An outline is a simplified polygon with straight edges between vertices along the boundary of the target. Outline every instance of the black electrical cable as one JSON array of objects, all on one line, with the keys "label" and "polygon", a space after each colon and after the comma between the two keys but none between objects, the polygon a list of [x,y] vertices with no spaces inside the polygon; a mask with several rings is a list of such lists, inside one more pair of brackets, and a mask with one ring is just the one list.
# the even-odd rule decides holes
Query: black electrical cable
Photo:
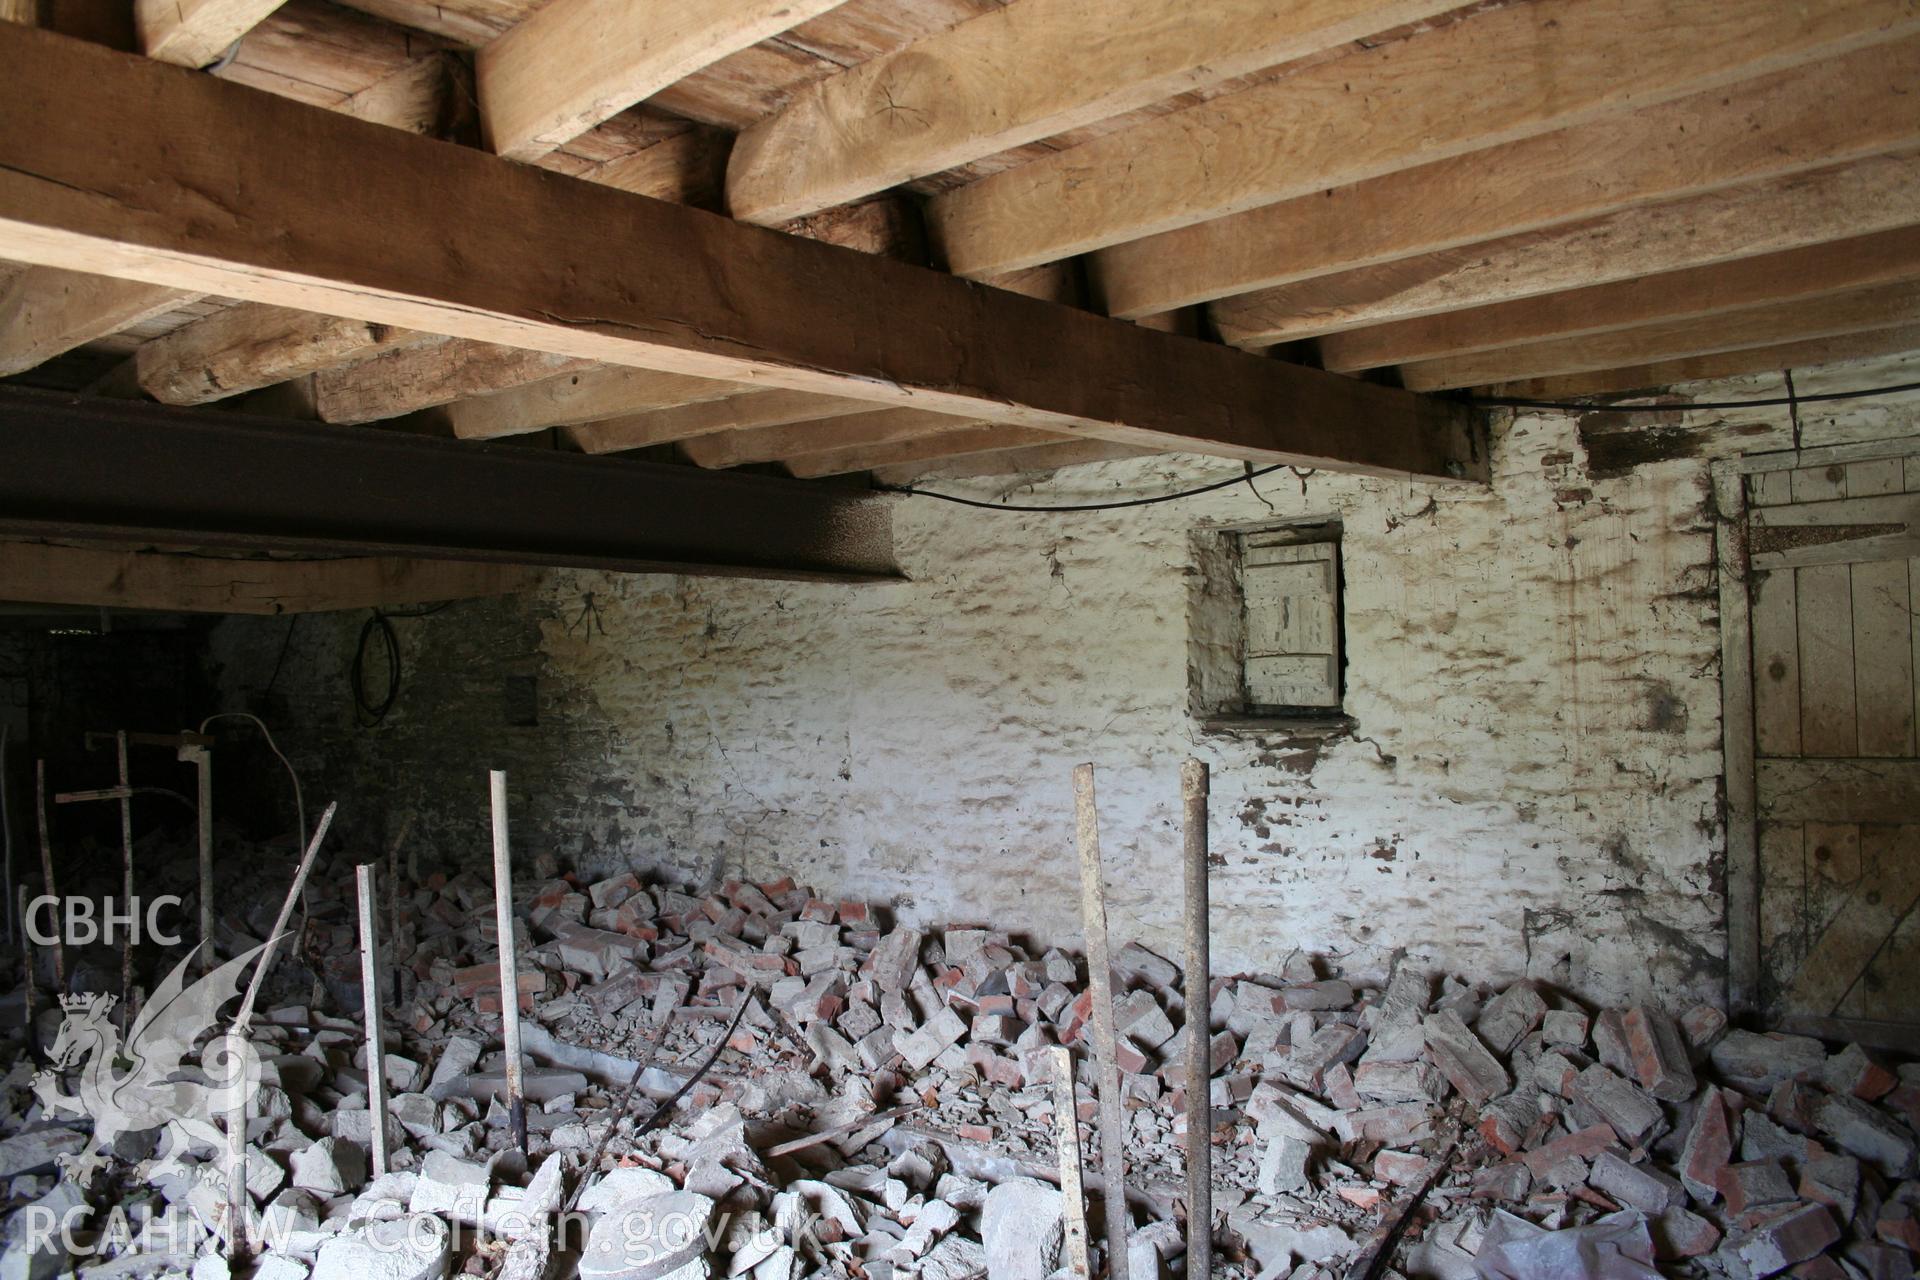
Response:
[{"label": "black electrical cable", "polygon": [[[1792,406],[1809,403],[1855,399],[1920,390],[1920,381],[1847,391],[1744,400],[1641,406],[1564,402],[1505,397],[1478,397],[1463,401],[1475,407],[1496,407],[1589,412],[1600,410],[1625,413],[1731,409],[1754,407]],[[1018,505],[979,500],[908,486],[875,486],[879,492],[931,498],[962,506],[995,511],[1053,514],[1115,510],[1148,506],[1193,497],[1243,483],[1289,468],[1289,464],[1277,464],[1215,482],[1164,495],[1099,503],[1056,505]]]},{"label": "black electrical cable", "polygon": [[977,500],[906,486],[879,486],[881,491],[912,496],[928,497],[960,505],[997,511],[1041,513],[1062,513],[1111,510],[1139,507],[1178,500],[1241,484],[1290,467],[1283,463],[1239,474],[1220,481],[1165,495],[1100,503],[1073,505],[1011,505]]},{"label": "black electrical cable", "polygon": [[[350,685],[362,728],[380,724],[398,700],[401,683],[402,667],[397,635],[387,616],[376,608],[363,625],[350,668]],[[388,675],[384,696],[377,703],[370,700],[365,687],[366,660],[370,640],[376,635],[380,637],[386,656]]]},{"label": "black electrical cable", "polygon": [[1524,408],[1589,412],[1597,410],[1626,413],[1645,412],[1671,413],[1675,411],[1718,410],[1758,407],[1796,406],[1802,404],[1865,398],[1920,390],[1920,381],[1845,391],[1728,401],[1692,401],[1661,405],[1621,405],[1598,403],[1565,402],[1506,397],[1473,397],[1466,402],[1477,407]]}]

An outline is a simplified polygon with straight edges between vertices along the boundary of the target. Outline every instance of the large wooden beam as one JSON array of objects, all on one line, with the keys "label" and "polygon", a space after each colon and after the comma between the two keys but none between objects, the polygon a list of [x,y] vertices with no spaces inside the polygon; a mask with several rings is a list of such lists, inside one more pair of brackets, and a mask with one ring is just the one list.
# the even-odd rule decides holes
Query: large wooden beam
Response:
[{"label": "large wooden beam", "polygon": [[568,429],[575,446],[588,453],[616,452],[693,439],[719,433],[735,434],[748,430],[823,419],[841,415],[875,412],[870,401],[828,397],[789,391],[764,391],[747,393],[581,424]]},{"label": "large wooden beam", "polygon": [[44,266],[23,271],[0,291],[0,377],[21,373],[75,348],[196,301],[199,295],[139,281]]},{"label": "large wooden beam", "polygon": [[224,557],[164,550],[124,550],[0,540],[0,598],[12,602],[183,612],[276,615],[319,611],[408,606],[433,601],[495,596],[525,590],[536,584],[539,571],[511,565],[385,557],[349,557],[303,560]]},{"label": "large wooden beam", "polygon": [[135,0],[134,11],[142,47],[148,57],[191,68],[202,67],[217,61],[230,46],[277,9],[284,0]]},{"label": "large wooden beam", "polygon": [[1682,384],[1875,358],[1920,350],[1920,324],[1686,358],[1645,365],[1519,381],[1480,388],[1485,394],[1554,401],[1664,388]]},{"label": "large wooden beam", "polygon": [[554,0],[480,50],[476,70],[483,123],[489,146],[500,155],[523,160],[536,159],[623,110],[696,71],[841,4],[845,0]]},{"label": "large wooden beam", "polygon": [[1781,252],[1920,223],[1920,157],[1908,153],[1624,211],[1582,223],[1292,284],[1210,304],[1213,321],[1226,342],[1251,348],[1665,272]]},{"label": "large wooden beam", "polygon": [[1410,384],[1434,388],[1462,387],[1652,364],[1727,351],[1765,347],[1920,324],[1920,286],[1905,282],[1847,293],[1576,338],[1536,343],[1403,366],[1402,375]]},{"label": "large wooden beam", "polygon": [[1098,0],[1064,5],[1048,0],[1018,0],[803,89],[785,109],[741,134],[728,167],[728,206],[735,217],[763,224],[777,223],[1133,110],[1186,92],[1309,55],[1456,7],[1457,0],[1314,0],[1276,6],[1268,0],[1215,0],[1197,5],[1174,0]]},{"label": "large wooden beam", "polygon": [[0,131],[0,255],[36,264],[81,269],[478,340],[698,377],[858,398],[1137,444],[1356,471],[1484,478],[1476,417],[1464,408],[988,289],[932,271],[601,188],[25,28],[0,23],[0,117],[31,124]]},{"label": "large wooden beam", "polygon": [[886,409],[847,416],[721,433],[683,441],[683,452],[697,465],[709,468],[722,468],[787,459],[802,455],[886,445],[949,433],[975,425],[950,416],[915,409]]},{"label": "large wooden beam", "polygon": [[999,173],[938,197],[929,204],[930,227],[952,271],[981,277],[1060,258],[1534,135],[1920,32],[1920,9],[1907,0],[1817,0],[1789,6],[1770,0],[1541,0],[1478,14],[1440,29],[1301,71],[1281,80],[1155,119]]},{"label": "large wooden beam", "polygon": [[[1330,335],[1320,340],[1321,366],[1345,373],[1395,364],[1424,369],[1422,362],[1449,361],[1479,353],[1812,299],[1893,282],[1920,279],[1920,228],[1915,226],[1776,254],[1626,280],[1559,293]],[[1409,377],[1407,385],[1429,389],[1437,384],[1423,380]]]},{"label": "large wooden beam", "polygon": [[956,430],[927,434],[883,444],[858,444],[830,451],[810,453],[785,460],[786,469],[795,477],[810,478],[853,473],[920,461],[1002,451],[1030,446],[1078,442],[1056,434],[1000,424],[977,424]]},{"label": "large wooden beam", "polygon": [[133,355],[134,381],[149,396],[164,403],[180,405],[206,403],[372,356],[380,351],[439,341],[434,337],[383,325],[258,304],[239,304],[144,343]]},{"label": "large wooden beam", "polygon": [[1920,38],[1911,38],[1700,94],[1103,249],[1086,259],[1099,304],[1111,315],[1135,318],[1247,292],[1568,223],[1659,200],[1675,199],[1920,145],[1920,113],[1900,108],[1920,74]]}]

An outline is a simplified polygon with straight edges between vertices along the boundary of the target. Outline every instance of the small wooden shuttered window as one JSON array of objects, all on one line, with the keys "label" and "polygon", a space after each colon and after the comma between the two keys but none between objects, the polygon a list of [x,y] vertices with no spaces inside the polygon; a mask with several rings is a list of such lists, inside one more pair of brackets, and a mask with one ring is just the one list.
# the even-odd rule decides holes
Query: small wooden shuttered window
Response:
[{"label": "small wooden shuttered window", "polygon": [[1243,534],[1241,567],[1244,608],[1244,670],[1246,701],[1250,711],[1296,708],[1332,711],[1341,707],[1341,670],[1338,541],[1301,541],[1298,530]]}]

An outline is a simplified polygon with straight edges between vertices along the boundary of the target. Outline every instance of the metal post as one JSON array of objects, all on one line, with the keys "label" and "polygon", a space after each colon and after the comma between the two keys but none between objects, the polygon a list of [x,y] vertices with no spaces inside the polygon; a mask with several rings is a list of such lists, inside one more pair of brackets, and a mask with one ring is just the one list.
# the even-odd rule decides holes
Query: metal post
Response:
[{"label": "metal post", "polygon": [[399,956],[401,916],[402,882],[399,872],[399,849],[406,841],[414,820],[414,814],[410,811],[402,816],[397,833],[389,845],[386,859],[390,899],[389,947],[394,949],[394,961],[391,972],[391,997],[397,1007],[401,1002],[403,997],[403,983]]},{"label": "metal post", "polygon": [[1071,1051],[1066,1046],[1053,1046],[1046,1051],[1052,1068],[1057,1154],[1065,1213],[1064,1240],[1068,1267],[1072,1280],[1090,1280],[1091,1270],[1089,1256],[1076,1101]]},{"label": "metal post", "polygon": [[[27,1051],[29,1058],[39,1062],[39,1051],[35,1021],[35,990],[37,981],[31,940],[22,926],[16,933],[23,960],[23,993]],[[18,886],[12,896],[18,911],[18,917],[24,920],[28,896],[25,884]]]},{"label": "metal post", "polygon": [[368,1104],[370,1113],[373,1177],[385,1176],[389,1166],[387,1131],[387,1087],[384,1075],[384,1058],[378,964],[377,918],[374,893],[374,867],[362,864],[356,868],[368,1086]]},{"label": "metal post", "polygon": [[[123,888],[122,911],[133,911],[135,898],[131,820],[131,796],[127,733],[123,730],[115,734],[123,863]],[[121,1016],[123,1029],[132,1027],[135,1012],[133,978],[134,929],[127,928],[122,947],[122,987]]]},{"label": "metal post", "polygon": [[[230,1034],[238,1043],[246,1040],[260,991],[276,957],[281,936],[300,897],[313,863],[337,810],[336,801],[327,806],[307,846],[267,941],[262,947],[240,1007],[231,1026]],[[233,1088],[226,1120],[228,1192],[227,1211],[229,1229],[228,1246],[230,1259],[241,1260],[251,1251],[248,1238],[245,1139],[251,1091],[237,1085]],[[239,1063],[237,1046],[232,1061]]]},{"label": "metal post", "polygon": [[1126,1201],[1123,1152],[1126,1136],[1118,1068],[1103,874],[1099,847],[1093,764],[1078,765],[1073,772],[1077,837],[1082,887],[1082,910],[1086,938],[1096,1063],[1109,1280],[1127,1280],[1129,1219]]},{"label": "metal post", "polygon": [[210,971],[215,965],[212,943],[214,925],[212,848],[213,842],[212,781],[211,774],[212,760],[210,748],[198,745],[183,745],[178,752],[179,759],[195,765],[197,781],[199,932],[201,942],[200,963],[203,971]]},{"label": "metal post", "polygon": [[1182,766],[1181,785],[1184,813],[1185,920],[1187,949],[1185,984],[1188,1062],[1186,1086],[1187,1280],[1208,1280],[1211,1267],[1211,1070],[1208,823],[1209,770],[1205,763],[1190,759]]},{"label": "metal post", "polygon": [[[36,760],[36,796],[37,820],[44,893],[51,898],[57,897],[52,858],[46,802],[46,781],[45,760]],[[66,972],[64,960],[64,943],[62,934],[56,934],[53,952],[56,994],[66,994]]]},{"label": "metal post", "polygon": [[512,889],[505,771],[490,771],[490,782],[497,926],[499,941],[503,1045],[505,1050],[509,1114],[517,1144],[524,1153],[527,1147],[523,1070],[518,1003],[517,961],[513,920]]}]

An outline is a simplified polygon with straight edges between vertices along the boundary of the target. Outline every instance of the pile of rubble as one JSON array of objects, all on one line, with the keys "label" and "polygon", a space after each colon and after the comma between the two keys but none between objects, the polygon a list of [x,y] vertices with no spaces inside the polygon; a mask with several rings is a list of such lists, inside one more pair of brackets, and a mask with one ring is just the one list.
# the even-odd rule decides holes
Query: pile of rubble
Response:
[{"label": "pile of rubble", "polygon": [[[992,929],[887,927],[865,903],[824,901],[788,880],[691,894],[624,876],[529,885],[515,926],[530,1113],[524,1154],[508,1124],[491,885],[465,874],[430,878],[395,904],[388,1057],[390,1171],[370,1176],[366,1059],[359,1020],[323,1010],[359,1008],[352,895],[315,884],[301,954],[314,965],[313,1000],[271,1008],[255,1029],[262,1076],[248,1132],[249,1233],[265,1280],[432,1280],[451,1269],[518,1280],[577,1273],[586,1280],[704,1280],[710,1276],[1043,1280],[1065,1264],[1049,1048],[1072,1046],[1089,1190],[1098,1195],[1088,995],[1076,956],[1028,950]],[[1328,974],[1297,952],[1269,972],[1216,980],[1208,993],[1218,1275],[1330,1280],[1386,1250],[1390,1276],[1615,1279],[1659,1274],[1866,1280],[1912,1275],[1920,1234],[1915,1157],[1920,1075],[1850,1046],[1728,1029],[1715,1009],[1597,1011],[1523,983],[1493,994],[1399,969],[1380,990]],[[119,1134],[98,1191],[52,1171],[89,1172],[79,1134],[52,1121],[24,1059],[4,1079],[0,1168],[13,1205],[0,1279],[178,1273],[225,1280],[226,1188],[216,1153],[184,1134]],[[1178,967],[1135,943],[1114,954],[1134,1280],[1170,1275],[1184,1249],[1185,1006]],[[28,1233],[26,1209],[84,1211],[88,1195],[113,1209],[92,1213],[93,1253]],[[220,948],[237,955],[271,927],[258,913],[221,922]],[[659,1128],[643,1122],[667,1098],[677,1103]]]}]

